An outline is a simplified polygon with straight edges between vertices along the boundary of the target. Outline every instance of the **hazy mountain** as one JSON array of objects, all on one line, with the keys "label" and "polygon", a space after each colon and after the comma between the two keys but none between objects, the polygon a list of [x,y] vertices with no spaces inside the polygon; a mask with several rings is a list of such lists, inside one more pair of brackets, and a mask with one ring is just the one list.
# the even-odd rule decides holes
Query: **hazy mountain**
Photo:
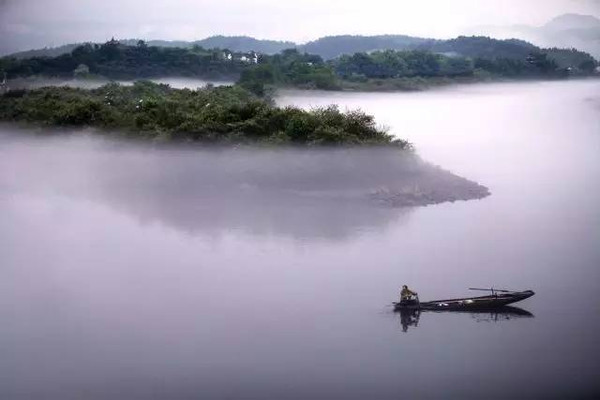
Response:
[{"label": "hazy mountain", "polygon": [[577,30],[600,29],[600,19],[590,15],[572,14],[563,14],[563,15],[556,17],[543,26],[544,29],[559,31],[560,30]]},{"label": "hazy mountain", "polygon": [[454,39],[439,41],[435,41],[418,46],[421,49],[438,53],[455,54],[467,57],[494,58],[524,59],[533,51],[540,49],[525,41],[514,39],[501,40],[480,36],[461,36]]},{"label": "hazy mountain", "polygon": [[[273,54],[278,53],[285,49],[294,48],[313,54],[317,54],[326,59],[334,58],[342,54],[350,54],[358,52],[367,52],[375,50],[392,49],[398,50],[413,49],[423,44],[436,42],[436,40],[413,37],[402,35],[358,36],[345,35],[324,37],[302,45],[287,41],[263,40],[245,36],[214,36],[195,41],[179,41],[149,40],[145,42],[150,46],[169,47],[180,47],[187,48],[196,45],[206,48],[219,48],[242,52],[254,51],[266,54]],[[70,44],[58,47],[27,51],[11,54],[18,58],[27,58],[37,56],[55,56],[72,51],[79,44]],[[135,45],[139,39],[124,39],[119,42],[128,45]]]},{"label": "hazy mountain", "polygon": [[308,53],[319,55],[325,59],[331,59],[343,54],[352,54],[358,52],[366,52],[389,49],[398,50],[405,50],[414,49],[422,45],[436,42],[436,39],[429,39],[400,35],[359,36],[343,35],[339,36],[327,36],[300,46],[299,49]]},{"label": "hazy mountain", "polygon": [[[273,54],[278,53],[285,49],[289,48],[296,47],[296,43],[290,42],[258,39],[246,36],[212,36],[201,40],[193,41],[176,41],[150,40],[146,42],[149,46],[170,47],[179,47],[188,48],[195,45],[200,46],[206,49],[218,48],[223,49],[228,49],[235,52],[247,52],[254,51],[265,54]],[[120,40],[121,43],[129,45],[135,45],[139,39],[128,39],[126,40]]]},{"label": "hazy mountain", "polygon": [[313,54],[319,55],[325,59],[331,59],[343,54],[353,54],[359,52],[367,52],[390,49],[397,50],[421,50],[453,56],[452,55],[475,58],[503,58],[523,60],[533,52],[545,51],[561,67],[578,66],[585,61],[589,61],[589,55],[576,50],[542,49],[526,41],[515,39],[500,40],[482,36],[461,36],[453,39],[445,40],[426,39],[399,35],[386,35],[384,36],[337,36],[327,37],[299,46],[300,50]]},{"label": "hazy mountain", "polygon": [[[150,41],[145,41],[147,45],[151,46],[164,47],[173,47],[188,48],[193,46],[194,42],[186,41],[180,41],[174,40],[176,41],[158,40],[148,40]],[[119,42],[123,44],[132,46],[137,44],[140,39],[126,39],[124,40],[119,40]]]},{"label": "hazy mountain", "polygon": [[487,35],[498,38],[506,38],[517,37],[529,41],[538,46],[547,47],[575,48],[589,53],[596,58],[600,58],[600,19],[591,15],[569,14],[563,14],[553,19],[544,25],[539,27],[523,25],[501,26],[481,26],[470,29],[468,33]]},{"label": "hazy mountain", "polygon": [[[532,52],[543,50],[562,67],[578,66],[589,58],[587,54],[570,48],[574,46],[564,45],[557,47],[566,47],[566,50],[552,49],[542,49],[526,41],[517,39],[496,39],[484,36],[462,36],[447,40],[431,39],[399,35],[359,36],[343,35],[341,36],[327,36],[300,46],[292,42],[268,40],[262,40],[244,36],[215,36],[196,41],[173,41],[153,40],[145,42],[150,46],[187,48],[197,45],[206,49],[220,48],[238,52],[255,51],[266,54],[274,54],[286,49],[296,47],[300,51],[321,56],[325,61],[342,55],[390,49],[395,50],[420,50],[440,53],[451,56],[455,55],[474,58],[495,58],[524,59]],[[36,56],[55,56],[72,51],[76,43],[55,48],[28,51],[14,54],[18,58],[26,58]],[[574,16],[566,16],[549,22],[551,26],[569,27],[573,24]],[[120,43],[136,46],[138,39],[120,40]],[[587,18],[588,26],[592,26],[593,19]],[[572,32],[567,29],[559,32]]]},{"label": "hazy mountain", "polygon": [[[213,36],[201,40],[191,41],[147,40],[146,44],[150,46],[167,47],[177,47],[188,48],[197,45],[207,49],[214,48],[228,49],[237,52],[247,52],[254,51],[266,54],[273,54],[278,53],[285,49],[296,47],[296,43],[285,41],[263,40],[245,36]],[[22,51],[10,55],[19,58],[26,58],[44,56],[54,57],[62,54],[71,52],[73,49],[84,43],[76,43],[50,48]],[[140,39],[123,39],[118,41],[126,45],[136,45]]]},{"label": "hazy mountain", "polygon": [[74,49],[84,43],[75,43],[73,44],[68,44],[56,47],[49,47],[41,49],[30,50],[9,54],[12,56],[18,58],[22,58],[43,57],[54,57],[58,56],[62,54],[69,53]]},{"label": "hazy mountain", "polygon": [[[55,57],[64,54],[69,53],[77,47],[86,43],[74,43],[55,47],[48,47],[40,49],[28,50],[10,54],[11,57],[15,57],[19,59],[37,57]],[[149,45],[163,47],[191,47],[194,42],[176,41],[154,40],[146,42]],[[136,45],[140,39],[126,39],[119,41],[126,45]]]},{"label": "hazy mountain", "polygon": [[285,49],[296,47],[296,43],[285,41],[281,41],[258,39],[246,36],[213,36],[193,43],[205,48],[215,48],[228,49],[232,51],[244,52],[253,51],[266,54],[273,54],[278,53]]}]

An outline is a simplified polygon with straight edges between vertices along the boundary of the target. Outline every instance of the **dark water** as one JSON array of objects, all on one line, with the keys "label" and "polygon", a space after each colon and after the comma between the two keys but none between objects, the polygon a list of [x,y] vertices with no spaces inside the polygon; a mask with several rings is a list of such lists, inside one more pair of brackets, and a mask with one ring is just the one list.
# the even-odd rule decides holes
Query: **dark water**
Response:
[{"label": "dark water", "polygon": [[[424,158],[489,187],[493,195],[479,201],[449,203],[424,208],[393,210],[319,201],[291,201],[286,197],[265,197],[238,183],[225,190],[218,184],[241,170],[256,168],[257,159],[223,153],[212,155],[173,150],[160,152],[117,145],[80,134],[66,137],[15,139],[13,127],[0,128],[0,399],[168,399],[447,398],[595,398],[599,393],[600,271],[600,83],[589,82],[478,86],[418,94],[358,94],[284,93],[279,103],[307,106],[334,102],[373,113],[395,133],[413,141]],[[419,292],[421,300],[464,295],[469,286],[489,286],[536,290],[535,296],[517,305],[526,312],[502,314],[460,314],[422,313],[418,318],[394,314],[388,306],[404,282]],[[272,168],[275,177],[288,172]]]}]

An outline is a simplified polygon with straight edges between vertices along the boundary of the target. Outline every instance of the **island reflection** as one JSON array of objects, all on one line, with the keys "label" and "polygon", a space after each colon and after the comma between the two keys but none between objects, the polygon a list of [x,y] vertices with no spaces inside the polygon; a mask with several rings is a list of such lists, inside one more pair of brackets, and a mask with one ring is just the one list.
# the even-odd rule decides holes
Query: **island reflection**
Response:
[{"label": "island reflection", "polygon": [[344,150],[318,150],[302,151],[280,150],[218,149],[208,150],[160,147],[103,139],[82,131],[59,135],[49,134],[45,131],[22,131],[11,126],[0,126],[0,194],[40,198],[45,202],[93,202],[128,216],[145,225],[157,223],[185,234],[215,237],[232,232],[256,236],[275,236],[303,240],[343,240],[372,231],[381,232],[390,226],[404,223],[412,211],[411,207],[395,208],[370,202],[367,194],[381,187],[393,171],[385,171],[385,164],[376,165],[380,152],[351,152]]}]

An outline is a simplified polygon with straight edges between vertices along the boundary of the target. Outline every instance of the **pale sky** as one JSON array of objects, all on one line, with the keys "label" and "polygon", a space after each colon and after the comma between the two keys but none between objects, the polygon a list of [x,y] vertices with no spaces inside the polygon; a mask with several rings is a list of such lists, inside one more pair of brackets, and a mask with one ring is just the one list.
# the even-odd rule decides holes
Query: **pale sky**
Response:
[{"label": "pale sky", "polygon": [[511,25],[516,24],[541,25],[556,16],[565,13],[591,14],[600,17],[600,0],[380,0],[359,1],[355,0],[298,0],[287,2],[283,0],[222,0],[216,1],[198,0],[0,0],[0,52],[11,51],[85,41],[102,42],[112,37],[177,40],[198,40],[215,34],[232,35],[247,35],[252,37],[305,42],[325,35],[346,34],[405,34],[425,37],[446,38],[458,35],[477,25]]}]

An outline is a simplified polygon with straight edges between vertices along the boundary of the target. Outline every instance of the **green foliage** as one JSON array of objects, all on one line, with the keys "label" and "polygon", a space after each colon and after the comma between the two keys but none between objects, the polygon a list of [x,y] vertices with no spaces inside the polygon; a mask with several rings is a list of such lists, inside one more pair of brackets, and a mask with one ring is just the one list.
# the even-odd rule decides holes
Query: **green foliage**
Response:
[{"label": "green foliage", "polygon": [[398,51],[388,50],[374,52],[370,54],[362,53],[357,53],[351,56],[343,56],[331,62],[335,70],[342,78],[353,80],[364,78],[384,79],[406,77],[468,76],[473,74],[472,62],[468,59],[456,57],[450,57],[423,51]]},{"label": "green foliage", "polygon": [[[150,46],[144,41],[131,41],[132,45],[125,45],[113,39],[101,45],[87,44],[76,47],[71,53],[53,57],[35,57],[27,59],[0,58],[0,72],[6,72],[9,79],[34,75],[70,77],[102,76],[115,79],[133,79],[170,76],[189,76],[205,78],[238,78],[240,86],[258,96],[266,96],[273,87],[289,87],[330,90],[344,89],[393,90],[410,90],[419,89],[445,82],[501,78],[547,78],[593,74],[598,64],[590,55],[576,50],[548,49],[544,51],[526,42],[515,40],[499,40],[482,37],[460,37],[449,40],[410,40],[404,37],[384,36],[372,43],[414,47],[408,50],[388,50],[356,53],[325,62],[319,55],[303,53],[295,49],[288,49],[274,55],[239,53],[219,49],[207,50],[197,45],[187,48]],[[361,37],[344,36],[329,39],[334,43],[340,41],[348,45],[357,41],[361,43]]]},{"label": "green foliage", "polygon": [[350,81],[358,82],[368,80],[379,80],[420,77],[425,78],[455,78],[481,76],[486,75],[490,77],[556,77],[561,76],[563,72],[555,61],[544,53],[538,52],[529,52],[522,58],[489,58],[479,57],[474,59],[456,56],[448,56],[419,50],[405,51],[386,50],[369,53],[357,53],[351,56],[343,56],[331,62],[337,74],[343,79]]},{"label": "green foliage", "polygon": [[452,54],[464,57],[489,59],[504,58],[522,60],[533,52],[538,52],[541,50],[530,43],[516,39],[500,40],[482,36],[460,36],[453,39],[436,41],[432,41],[428,45],[420,47],[420,49],[443,54]]},{"label": "green foliage", "polygon": [[206,50],[198,46],[191,48],[161,47],[149,46],[143,41],[138,41],[134,46],[125,46],[114,39],[101,45],[88,43],[74,48],[71,53],[62,54],[55,57],[37,57],[22,59],[7,57],[0,59],[0,69],[6,72],[11,78],[35,75],[69,77],[81,65],[87,66],[89,73],[113,79],[127,79],[172,76],[189,76],[210,78],[227,77],[236,77],[249,65],[251,54],[241,53],[234,53],[217,49]]},{"label": "green foliage", "polygon": [[492,59],[478,58],[474,60],[474,65],[476,69],[484,71],[491,76],[495,76],[515,78],[562,77],[564,73],[553,60],[547,57],[547,54],[536,52],[528,55],[524,60],[509,58],[500,58]]},{"label": "green foliage", "polygon": [[546,50],[549,59],[553,60],[557,64],[559,68],[570,69],[573,73],[588,74],[594,72],[594,69],[598,66],[597,62],[590,54],[573,49],[565,49],[551,48]]},{"label": "green foliage", "polygon": [[273,85],[277,82],[275,76],[276,72],[273,66],[269,64],[259,64],[242,72],[238,83],[244,88],[259,96],[265,96],[265,85]]},{"label": "green foliage", "polygon": [[320,89],[329,90],[338,88],[337,78],[332,68],[324,63],[322,59],[318,56],[298,52],[296,49],[287,49],[279,54],[272,56],[261,56],[258,65],[252,66],[242,73],[239,81],[240,85],[257,94],[262,95],[265,91],[265,87],[272,86],[291,86],[312,89]]},{"label": "green foliage", "polygon": [[390,145],[409,150],[411,144],[402,140],[396,140],[384,130],[377,127],[373,117],[360,111],[341,112],[338,108],[333,106],[306,111],[294,107],[278,108],[257,97],[240,86],[224,87],[209,87],[197,90],[179,90],[145,81],[140,81],[131,86],[109,84],[94,90],[87,90],[64,87],[48,87],[30,91],[10,92],[0,97],[0,119],[63,126],[92,126],[100,128],[122,130],[135,137],[149,138],[160,141],[187,141],[207,143],[285,143],[302,146],[327,145]]}]

